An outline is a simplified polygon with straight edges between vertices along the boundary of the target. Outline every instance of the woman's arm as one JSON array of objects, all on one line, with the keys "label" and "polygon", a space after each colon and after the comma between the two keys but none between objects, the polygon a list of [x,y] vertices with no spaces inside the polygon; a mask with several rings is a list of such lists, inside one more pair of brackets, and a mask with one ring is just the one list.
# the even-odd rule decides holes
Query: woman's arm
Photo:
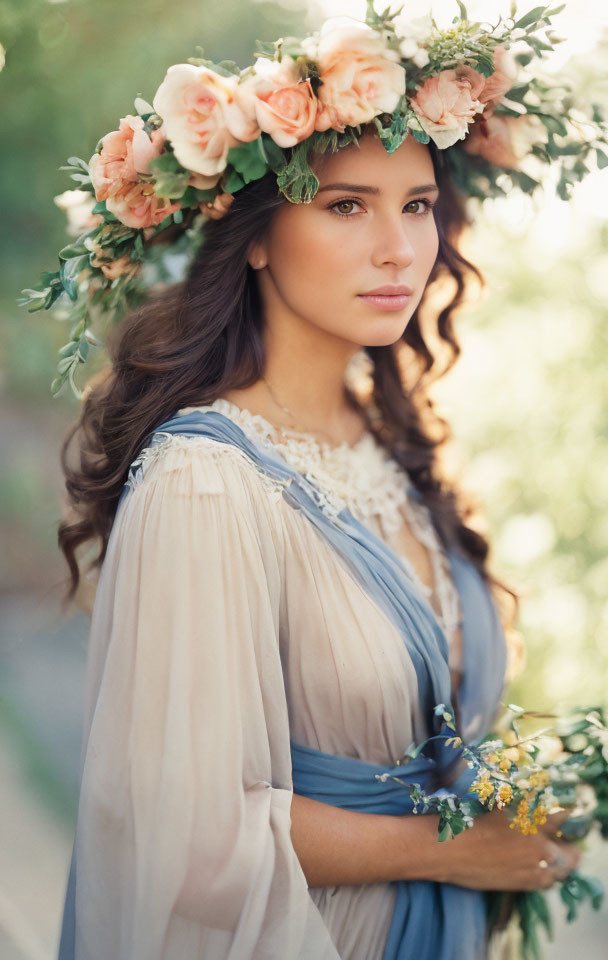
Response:
[{"label": "woman's arm", "polygon": [[438,814],[392,816],[345,810],[293,793],[291,809],[291,839],[309,886],[353,885],[396,880],[432,880],[452,883],[476,889],[517,890],[546,888],[552,886],[558,875],[556,871],[539,867],[539,860],[553,861],[559,850],[565,862],[558,876],[564,876],[580,861],[580,850],[571,844],[554,840],[551,836],[568,816],[568,811],[552,814],[537,834],[526,836],[510,828],[506,813],[496,809],[479,817],[473,827],[453,839],[439,843],[438,838]]},{"label": "woman's arm", "polygon": [[291,808],[291,838],[309,887],[337,885],[353,885],[400,879],[431,879],[429,872],[433,845],[437,846],[438,815],[412,816],[399,816],[365,813],[347,810],[294,793]]}]

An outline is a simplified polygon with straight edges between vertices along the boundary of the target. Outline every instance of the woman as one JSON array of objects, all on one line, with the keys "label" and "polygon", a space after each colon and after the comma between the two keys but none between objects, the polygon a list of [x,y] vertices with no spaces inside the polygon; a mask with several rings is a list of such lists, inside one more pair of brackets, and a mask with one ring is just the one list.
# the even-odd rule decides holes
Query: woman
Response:
[{"label": "woman", "polygon": [[[60,359],[58,384],[70,379],[95,339],[85,325],[89,308],[126,302],[152,244],[185,236],[195,253],[184,278],[129,314],[111,344],[112,368],[87,387],[80,417],[64,444],[63,461],[72,514],[60,526],[59,540],[71,572],[71,598],[81,586],[79,547],[97,540],[101,550],[88,569],[99,572],[91,625],[78,820],[60,944],[60,960],[406,960],[479,960],[489,954],[485,891],[546,890],[578,864],[580,854],[558,836],[567,812],[551,814],[536,834],[514,832],[505,813],[495,807],[449,843],[439,843],[437,816],[417,816],[408,783],[469,798],[472,774],[458,750],[435,738],[413,759],[408,748],[443,732],[448,717],[464,743],[480,743],[494,722],[507,679],[507,635],[499,614],[499,583],[487,569],[488,542],[466,522],[472,511],[438,467],[438,450],[449,432],[427,399],[427,384],[452,364],[460,351],[451,320],[476,269],[457,249],[467,218],[463,199],[503,192],[505,170],[514,188],[536,182],[516,166],[529,147],[536,160],[570,162],[567,150],[544,149],[535,104],[528,115],[504,42],[515,29],[463,22],[443,33],[434,25],[427,39],[369,5],[367,24],[326,24],[316,38],[280,38],[251,69],[202,61],[170,67],[151,107],[141,99],[88,163],[70,160],[90,204],[86,233],[61,253],[61,269],[25,298],[39,310],[66,293],[76,304],[78,321]],[[559,105],[541,84],[532,91],[549,118]],[[548,19],[539,7],[524,18],[528,40]],[[449,302],[438,304],[444,280],[453,287]],[[81,460],[70,464],[70,441],[76,440]]]},{"label": "woman", "polygon": [[[344,504],[400,559],[420,596],[427,598],[449,638],[452,694],[457,704],[463,656],[458,604],[444,549],[415,493],[421,491],[441,529],[483,573],[487,543],[460,519],[453,493],[436,481],[435,440],[424,422],[425,392],[402,389],[395,348],[403,346],[411,360],[403,379],[432,362],[419,322],[419,307],[436,277],[449,272],[459,291],[440,316],[439,335],[457,352],[450,319],[470,268],[453,244],[464,217],[436,150],[410,137],[390,156],[370,128],[356,145],[314,159],[320,187],[311,204],[290,204],[278,196],[272,174],[238,192],[227,215],[207,225],[207,240],[183,288],[128,320],[117,343],[113,378],[92,390],[84,406],[81,425],[108,460],[68,471],[69,490],[88,501],[85,525],[62,527],[63,550],[72,562],[75,544],[96,532],[105,537],[126,466],[151,426],[173,413],[230,421],[256,446],[258,463],[232,443],[204,436],[161,433],[134,463],[109,535],[94,607],[76,862],[76,948],[73,944],[74,872],[68,896],[61,957],[304,958],[367,960],[384,955],[399,888],[457,891],[453,906],[473,916],[467,894],[478,900],[486,889],[518,890],[550,887],[578,863],[579,851],[555,836],[565,814],[553,814],[535,837],[509,830],[506,814],[495,809],[451,843],[437,843],[437,816],[392,815],[349,809],[293,792],[289,742],[386,767],[429,733],[413,660],[402,635],[307,513],[285,501],[283,481],[264,472],[264,462],[283,462],[308,479],[335,512]],[[436,944],[431,956],[472,958],[484,955],[485,940],[469,927],[456,945],[451,938],[456,916],[432,914],[403,921],[398,940],[408,951],[420,935]],[[363,350],[374,362],[374,398],[384,430],[346,383],[349,361]],[[485,710],[494,711],[504,682],[503,634],[497,629],[485,639],[499,684]],[[370,292],[386,286],[409,288],[389,301]]]}]

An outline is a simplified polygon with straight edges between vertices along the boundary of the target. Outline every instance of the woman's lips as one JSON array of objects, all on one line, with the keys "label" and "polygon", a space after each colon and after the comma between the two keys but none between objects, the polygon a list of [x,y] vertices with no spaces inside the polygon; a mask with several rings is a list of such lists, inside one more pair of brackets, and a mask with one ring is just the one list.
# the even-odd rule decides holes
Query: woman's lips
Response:
[{"label": "woman's lips", "polygon": [[411,295],[390,295],[368,294],[366,295],[357,295],[363,300],[380,309],[397,311],[405,307],[411,298]]}]

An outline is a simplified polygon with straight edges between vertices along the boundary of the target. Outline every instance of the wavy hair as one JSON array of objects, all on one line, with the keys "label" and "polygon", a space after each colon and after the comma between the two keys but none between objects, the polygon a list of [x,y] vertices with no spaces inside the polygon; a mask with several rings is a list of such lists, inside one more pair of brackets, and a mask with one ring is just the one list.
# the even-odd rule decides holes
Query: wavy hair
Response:
[{"label": "wavy hair", "polygon": [[[205,220],[201,243],[184,280],[149,295],[142,305],[128,314],[108,338],[110,365],[87,384],[79,416],[64,438],[60,453],[67,494],[66,513],[58,527],[58,543],[70,570],[64,606],[75,597],[82,579],[77,552],[83,544],[100,548],[87,567],[87,573],[102,565],[118,501],[130,466],[154,428],[186,406],[208,404],[228,390],[249,387],[264,373],[263,314],[255,273],[246,260],[251,245],[267,236],[275,211],[287,201],[277,189],[276,176],[271,172],[238,191],[227,214],[220,220]],[[513,600],[511,623],[518,612],[519,596],[488,571],[489,544],[483,533],[466,522],[480,507],[442,475],[438,452],[451,436],[449,424],[435,412],[427,388],[454,366],[461,349],[454,331],[454,312],[464,303],[469,284],[474,279],[484,288],[483,274],[457,249],[469,222],[464,199],[454,184],[446,158],[431,141],[429,148],[440,193],[434,211],[439,237],[438,254],[423,295],[400,340],[391,345],[364,348],[372,363],[372,385],[365,400],[346,390],[372,432],[408,474],[429,509],[443,544],[459,546],[490,586],[501,590],[502,619],[506,623],[505,593]],[[453,287],[450,299],[441,309],[432,305],[436,294],[447,286]],[[78,450],[77,463],[69,464],[72,442]],[[436,353],[430,348],[431,337],[439,341]],[[437,354],[446,354],[442,365]]]}]

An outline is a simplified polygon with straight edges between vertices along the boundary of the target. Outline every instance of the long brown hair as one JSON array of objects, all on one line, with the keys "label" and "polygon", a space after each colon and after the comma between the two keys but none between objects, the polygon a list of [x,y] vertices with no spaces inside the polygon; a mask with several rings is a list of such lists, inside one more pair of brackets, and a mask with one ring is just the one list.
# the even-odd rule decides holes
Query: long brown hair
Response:
[{"label": "long brown hair", "polygon": [[[86,571],[98,569],[104,558],[118,500],[130,466],[154,428],[186,406],[208,404],[229,390],[251,386],[264,373],[263,314],[255,273],[246,259],[251,245],[266,236],[277,208],[287,201],[277,189],[276,176],[271,172],[237,192],[228,213],[221,219],[204,222],[202,243],[184,280],[150,296],[143,305],[129,314],[107,341],[112,365],[90,383],[77,420],[68,432],[61,449],[61,462],[66,478],[68,512],[58,527],[58,541],[69,568],[70,580],[63,604],[73,599],[81,581],[77,549],[84,544],[100,546]],[[495,578],[487,568],[489,545],[483,534],[465,522],[478,508],[442,475],[437,451],[452,435],[448,423],[434,411],[427,388],[453,366],[461,350],[453,326],[453,314],[463,304],[470,279],[486,286],[481,272],[459,252],[458,244],[469,223],[464,199],[455,187],[444,157],[431,141],[429,148],[440,193],[434,211],[439,237],[438,256],[419,305],[397,344],[364,348],[373,363],[373,385],[366,402],[349,394],[381,443],[407,471],[429,509],[443,544],[458,545],[476,566],[486,582],[508,593],[514,603],[512,619],[517,615],[517,594]],[[446,280],[452,287],[451,297],[441,309],[430,309],[432,331],[427,330],[429,307],[437,290],[445,288]],[[69,465],[71,441],[77,441],[78,463]],[[428,341],[438,339],[439,349],[435,355]],[[442,365],[437,358],[442,351],[446,355]]]}]

